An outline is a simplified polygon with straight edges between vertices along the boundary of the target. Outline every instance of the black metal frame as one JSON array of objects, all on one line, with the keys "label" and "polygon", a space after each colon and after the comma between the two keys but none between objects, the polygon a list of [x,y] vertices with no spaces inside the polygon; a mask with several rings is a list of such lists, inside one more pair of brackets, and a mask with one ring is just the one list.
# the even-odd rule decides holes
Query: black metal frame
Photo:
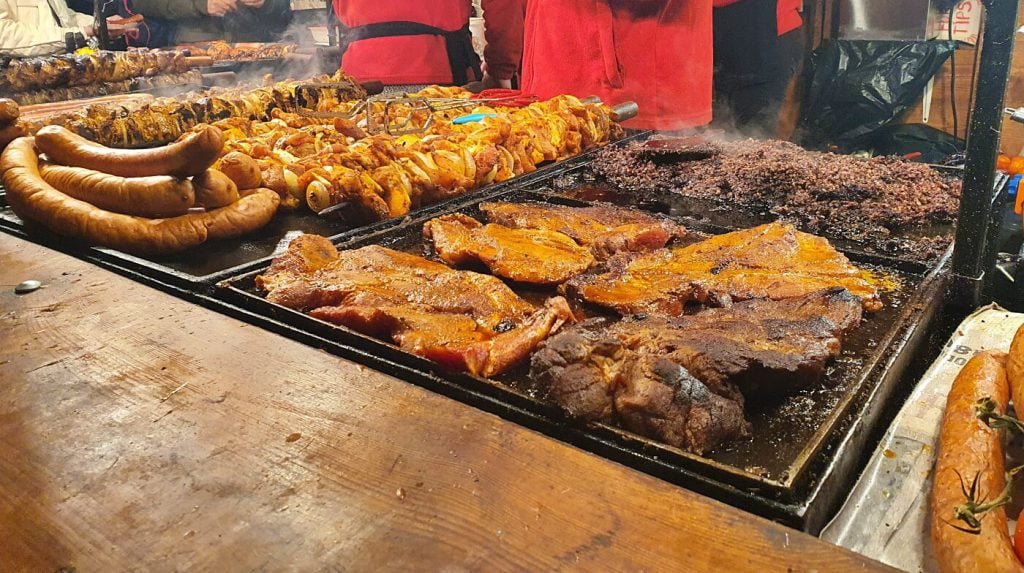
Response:
[{"label": "black metal frame", "polygon": [[1018,10],[1018,0],[985,0],[986,12],[978,73],[979,79],[969,125],[962,195],[957,224],[952,264],[951,303],[960,306],[974,308],[982,302],[986,274],[994,264],[995,254],[988,244],[999,219],[993,216],[995,174],[994,169],[999,148],[1006,86],[1008,82]]}]

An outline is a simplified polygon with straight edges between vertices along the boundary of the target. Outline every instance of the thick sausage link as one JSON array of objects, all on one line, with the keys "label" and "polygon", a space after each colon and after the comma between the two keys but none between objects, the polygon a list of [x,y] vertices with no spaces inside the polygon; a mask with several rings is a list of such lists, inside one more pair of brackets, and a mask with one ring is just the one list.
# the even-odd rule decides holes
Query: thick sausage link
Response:
[{"label": "thick sausage link", "polygon": [[36,133],[36,147],[53,162],[65,165],[85,168],[126,177],[139,177],[161,175],[184,177],[200,174],[216,161],[223,145],[223,135],[219,129],[209,125],[201,125],[174,143],[159,148],[130,150],[110,148],[90,141],[60,126],[45,126]]},{"label": "thick sausage link", "polygon": [[961,489],[961,475],[968,488],[977,475],[979,490],[989,502],[1000,494],[1005,488],[1005,464],[1002,443],[1003,431],[993,429],[977,417],[976,403],[983,398],[990,398],[996,403],[996,413],[1004,414],[1009,400],[1009,386],[1004,366],[1006,357],[1001,353],[984,352],[975,356],[962,369],[949,392],[940,432],[939,456],[936,462],[932,498],[931,534],[940,569],[944,572],[985,571],[1024,572],[1024,567],[1015,555],[1008,531],[1006,514],[1003,507],[997,507],[979,516],[981,529],[977,535],[959,530],[950,524],[965,525],[955,519],[954,508],[967,502]]},{"label": "thick sausage link", "polygon": [[165,219],[148,219],[110,212],[73,198],[53,188],[40,175],[32,138],[26,137],[13,141],[0,157],[0,169],[8,200],[15,213],[24,219],[39,222],[57,234],[82,238],[90,242],[137,254],[163,254],[176,252],[201,244],[209,238],[224,238],[239,235],[259,228],[267,223],[276,211],[279,201],[277,194],[269,190],[260,190],[226,207],[202,213],[193,213]]},{"label": "thick sausage link", "polygon": [[80,199],[100,208],[118,213],[148,217],[174,216],[184,214],[196,203],[196,195],[190,181],[169,176],[158,176],[127,178],[99,172],[83,168],[46,164],[39,169],[44,180],[58,190],[76,199]]}]

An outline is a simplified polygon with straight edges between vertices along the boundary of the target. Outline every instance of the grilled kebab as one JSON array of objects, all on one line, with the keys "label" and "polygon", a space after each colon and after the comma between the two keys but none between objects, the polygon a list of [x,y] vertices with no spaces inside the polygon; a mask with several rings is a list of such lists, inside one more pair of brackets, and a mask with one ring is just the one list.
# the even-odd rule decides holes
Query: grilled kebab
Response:
[{"label": "grilled kebab", "polygon": [[609,261],[610,271],[596,276],[583,275],[572,280],[566,285],[588,302],[613,309],[624,315],[646,313],[683,314],[685,304],[691,301],[727,307],[731,302],[758,298],[781,299],[797,297],[829,287],[841,286],[862,299],[865,310],[876,311],[882,307],[877,287],[870,273],[856,267],[823,238],[797,231],[792,225],[772,223],[753,228],[719,235],[688,246],[657,250],[634,258],[616,257]]},{"label": "grilled kebab", "polygon": [[[271,120],[275,111],[296,109],[296,81],[283,81],[272,85],[252,88],[211,89],[204,92],[173,98],[161,98],[154,102],[139,106],[107,105],[95,105],[82,110],[38,120],[18,122],[19,133],[32,135],[45,125],[61,125],[86,138],[110,147],[129,148],[146,147],[173,142],[200,123],[213,123],[229,117],[250,120]],[[363,98],[366,92],[354,81],[340,71],[329,79],[332,83],[350,86],[346,89],[325,91],[320,94],[324,99],[333,101],[338,97]],[[0,141],[0,146],[5,145],[7,141]]]},{"label": "grilled kebab", "polygon": [[14,60],[0,70],[0,93],[18,93],[64,86],[77,86],[117,82],[140,76],[151,76],[163,73],[181,73],[189,70],[191,66],[182,52],[162,50],[135,50],[126,52],[101,51],[86,55],[70,54]]},{"label": "grilled kebab", "polygon": [[840,286],[779,301],[762,299],[739,302],[729,308],[713,308],[694,315],[626,320],[608,326],[602,319],[583,322],[544,341],[532,358],[531,375],[547,398],[565,408],[571,415],[585,420],[611,423],[692,452],[704,453],[725,442],[749,435],[749,424],[744,417],[744,401],[755,393],[778,393],[817,382],[829,360],[839,354],[842,335],[857,325],[861,318],[861,300]]},{"label": "grilled kebab", "polygon": [[325,238],[314,235],[302,235],[291,242],[286,252],[275,259],[268,271],[255,279],[257,286],[266,291],[269,301],[360,332],[392,341],[404,350],[427,358],[451,368],[485,376],[497,375],[528,356],[538,343],[573,317],[567,303],[562,297],[551,298],[540,310],[523,300],[497,278],[468,271],[459,271],[414,255],[374,246],[340,252]]},{"label": "grilled kebab", "polygon": [[471,189],[535,170],[541,162],[562,159],[620,137],[623,131],[612,119],[612,110],[600,104],[585,104],[571,96],[561,96],[516,109],[479,107],[471,111],[496,114],[478,123],[457,125],[439,120],[424,134],[393,137],[386,134],[370,135],[354,141],[349,136],[355,127],[337,119],[332,126],[293,114],[278,112],[271,122],[250,121],[234,118],[217,123],[228,140],[224,151],[240,151],[261,162],[261,169],[279,184],[277,189],[281,194],[303,199],[316,212],[345,202],[360,222],[402,216],[413,208],[465,193]]}]

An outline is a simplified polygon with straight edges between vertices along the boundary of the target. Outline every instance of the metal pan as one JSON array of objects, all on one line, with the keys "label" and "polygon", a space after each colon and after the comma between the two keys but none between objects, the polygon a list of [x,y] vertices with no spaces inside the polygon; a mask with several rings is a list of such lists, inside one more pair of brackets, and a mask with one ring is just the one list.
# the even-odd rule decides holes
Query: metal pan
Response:
[{"label": "metal pan", "polygon": [[[722,199],[706,199],[683,196],[669,188],[643,192],[634,192],[619,188],[594,172],[589,165],[579,165],[564,171],[558,176],[539,181],[529,188],[536,191],[587,201],[602,201],[618,205],[638,207],[650,211],[693,218],[724,229],[746,228],[777,220],[778,216],[770,212],[768,205],[746,205]],[[825,237],[842,250],[883,255],[904,260],[933,264],[941,258],[941,254],[931,257],[924,257],[913,243],[900,244],[901,239],[909,240],[944,236],[952,240],[955,226],[951,223],[924,226],[894,231],[891,235],[893,243],[885,252],[877,245],[844,236],[841,231],[802,229]],[[950,177],[956,177],[959,173],[955,170],[939,167],[932,168]]]},{"label": "metal pan", "polygon": [[[27,226],[10,208],[0,187],[0,229],[85,259],[100,265],[129,271],[139,276],[133,278],[159,282],[199,291],[207,290],[217,281],[264,262],[271,257],[293,237],[301,233],[313,233],[337,239],[400,224],[404,219],[387,220],[360,227],[354,227],[336,218],[320,217],[305,209],[290,212],[280,211],[266,227],[252,234],[233,240],[207,243],[179,254],[157,257],[142,257],[103,247],[84,247],[77,241],[63,239],[42,228]],[[476,198],[504,192],[513,187],[530,183],[535,179],[555,176],[564,170],[588,161],[591,151],[574,158],[546,165],[532,173],[523,175],[508,181],[484,187],[468,194],[427,206],[411,214],[415,216],[443,211]]]},{"label": "metal pan", "polygon": [[[923,335],[940,304],[945,275],[921,264],[850,252],[851,259],[898,277],[902,286],[885,296],[886,309],[868,317],[864,324],[844,340],[844,351],[818,388],[768,403],[748,402],[748,416],[755,428],[752,440],[729,445],[703,458],[611,426],[596,423],[583,426],[566,419],[559,409],[534,397],[524,367],[492,380],[444,370],[437,365],[380,340],[266,301],[254,286],[254,277],[265,270],[264,266],[219,283],[214,296],[246,310],[289,335],[309,335],[370,354],[408,369],[414,382],[442,379],[447,385],[488,399],[496,413],[520,418],[533,427],[639,469],[775,519],[812,531],[818,530],[845,493],[844,486],[861,460],[861,451],[887,397],[894,391],[908,363],[907,356],[922,344]],[[421,237],[422,226],[430,217],[424,216],[353,238],[335,241],[343,249],[375,244],[431,256]],[[491,199],[579,204],[584,203],[514,189],[495,195]],[[726,230],[686,218],[677,218],[694,231],[715,232]],[[478,200],[448,210],[479,217]],[[515,287],[523,297],[536,300],[553,293]]]}]

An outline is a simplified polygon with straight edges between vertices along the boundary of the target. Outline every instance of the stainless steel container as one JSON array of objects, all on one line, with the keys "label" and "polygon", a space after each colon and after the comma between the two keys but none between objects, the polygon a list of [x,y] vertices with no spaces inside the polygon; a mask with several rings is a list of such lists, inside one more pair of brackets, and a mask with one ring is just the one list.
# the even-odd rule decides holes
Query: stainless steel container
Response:
[{"label": "stainless steel container", "polygon": [[924,40],[929,39],[935,12],[931,9],[932,0],[839,0],[839,37],[847,39],[876,40]]}]

